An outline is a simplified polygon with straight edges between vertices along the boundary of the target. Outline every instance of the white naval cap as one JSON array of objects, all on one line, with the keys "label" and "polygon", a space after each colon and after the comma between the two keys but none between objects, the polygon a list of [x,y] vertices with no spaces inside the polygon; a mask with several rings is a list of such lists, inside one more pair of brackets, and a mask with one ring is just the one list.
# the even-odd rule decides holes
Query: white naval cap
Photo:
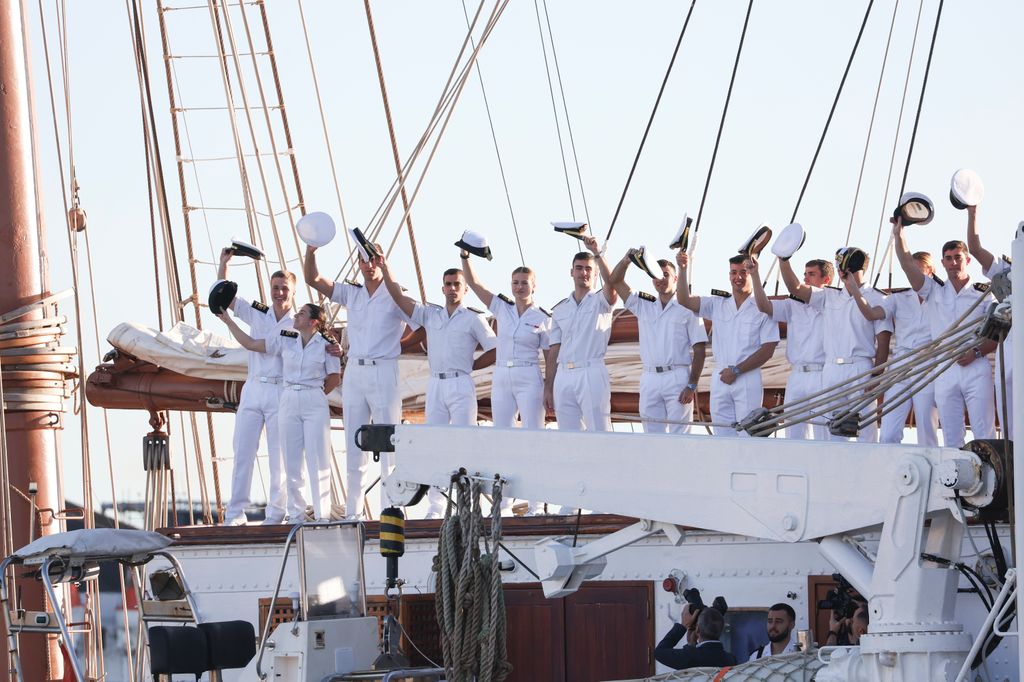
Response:
[{"label": "white naval cap", "polygon": [[229,280],[218,280],[211,286],[208,297],[208,304],[212,313],[219,314],[225,311],[232,303],[237,293],[237,284]]},{"label": "white naval cap", "polygon": [[240,256],[249,257],[255,260],[260,260],[264,257],[264,253],[256,247],[244,241],[233,239],[230,249],[233,253]]},{"label": "white naval cap", "polygon": [[958,169],[951,178],[951,185],[949,197],[953,206],[959,210],[972,206],[976,206],[980,204],[984,196],[984,186],[980,177],[975,171],[968,169]]},{"label": "white naval cap", "polygon": [[[653,279],[661,279],[661,274],[655,274],[655,270],[652,266],[652,262],[648,259],[645,246],[641,245],[639,248],[631,250],[629,256],[630,261],[646,273]],[[661,272],[659,267],[658,272]]]},{"label": "white naval cap", "polygon": [[455,244],[458,247],[474,255],[491,260],[492,256],[491,250],[484,236],[474,231],[466,230]]},{"label": "white naval cap", "polygon": [[349,229],[349,233],[359,253],[360,257],[363,261],[369,261],[382,255],[381,249],[374,243],[369,240],[358,227]]},{"label": "white naval cap", "polygon": [[806,234],[800,223],[791,223],[784,228],[779,234],[772,245],[771,250],[772,254],[784,261],[788,260],[803,246],[806,236]]},{"label": "white naval cap", "polygon": [[581,238],[586,233],[587,223],[583,222],[576,222],[551,222],[551,224],[556,231],[577,238]]},{"label": "white naval cap", "polygon": [[692,223],[692,219],[685,213],[678,229],[669,245],[669,249],[680,249],[684,251],[688,250],[690,239],[690,230]]},{"label": "white naval cap", "polygon": [[297,234],[307,245],[319,248],[324,246],[332,241],[336,233],[335,224],[331,216],[323,212],[311,212],[301,217],[295,227]]},{"label": "white naval cap", "polygon": [[772,232],[767,223],[761,223],[755,230],[749,238],[743,242],[738,250],[738,253],[747,256],[758,256],[771,238]]},{"label": "white naval cap", "polygon": [[931,222],[934,215],[934,207],[932,201],[924,194],[916,192],[906,192],[900,199],[897,207],[894,213],[894,217],[901,217],[903,225],[911,225],[916,224],[925,225]]}]

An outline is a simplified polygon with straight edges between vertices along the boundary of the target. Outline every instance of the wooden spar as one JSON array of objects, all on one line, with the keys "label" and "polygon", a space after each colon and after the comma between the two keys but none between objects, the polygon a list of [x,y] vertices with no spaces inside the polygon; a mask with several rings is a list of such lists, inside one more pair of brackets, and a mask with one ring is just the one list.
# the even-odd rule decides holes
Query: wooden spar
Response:
[{"label": "wooden spar", "polygon": [[[0,251],[0,315],[34,303],[50,293],[43,250],[45,242],[42,208],[37,203],[33,132],[27,47],[24,43],[21,2],[0,2],[0,244],[5,245]],[[30,482],[38,485],[34,508],[62,509],[55,480],[57,439],[62,417],[59,412],[11,409],[4,412],[4,430],[8,455],[12,527],[3,522],[2,533],[16,549],[28,544],[34,510],[26,498]],[[64,667],[56,638],[50,635],[27,635],[20,638],[21,663],[26,680],[62,680]],[[17,579],[15,593],[20,596],[22,607],[31,610],[53,610],[61,605],[46,606],[42,584],[31,579]],[[3,391],[8,394],[30,386],[20,375],[4,373]],[[34,527],[46,534],[59,530],[50,515],[35,520]],[[43,309],[36,308],[21,320],[42,318]],[[8,679],[7,668],[0,665],[0,680]]]}]

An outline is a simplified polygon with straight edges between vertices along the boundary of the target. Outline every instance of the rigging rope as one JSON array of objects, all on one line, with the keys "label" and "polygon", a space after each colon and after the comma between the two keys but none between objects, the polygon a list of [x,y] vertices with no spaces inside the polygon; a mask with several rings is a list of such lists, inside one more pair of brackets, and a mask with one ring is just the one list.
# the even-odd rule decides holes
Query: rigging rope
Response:
[{"label": "rigging rope", "polygon": [[545,69],[558,141],[569,203],[571,216],[575,221],[576,215],[567,163],[565,157],[565,153],[554,90],[543,30],[538,0],[534,0],[534,4]]},{"label": "rigging rope", "polygon": [[657,112],[675,62],[697,0],[692,0],[687,13],[665,74],[648,121],[621,194],[605,239],[606,243],[610,239],[642,153]]}]

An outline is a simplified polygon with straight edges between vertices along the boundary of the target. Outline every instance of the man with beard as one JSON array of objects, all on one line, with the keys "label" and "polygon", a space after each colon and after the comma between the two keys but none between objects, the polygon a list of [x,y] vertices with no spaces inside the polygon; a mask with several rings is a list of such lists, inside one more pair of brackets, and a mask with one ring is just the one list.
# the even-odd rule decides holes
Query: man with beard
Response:
[{"label": "man with beard", "polygon": [[783,603],[776,603],[770,607],[767,615],[766,628],[769,642],[755,650],[747,660],[752,661],[769,656],[775,656],[798,652],[797,643],[793,633],[796,621],[796,615],[794,610],[790,605]]}]

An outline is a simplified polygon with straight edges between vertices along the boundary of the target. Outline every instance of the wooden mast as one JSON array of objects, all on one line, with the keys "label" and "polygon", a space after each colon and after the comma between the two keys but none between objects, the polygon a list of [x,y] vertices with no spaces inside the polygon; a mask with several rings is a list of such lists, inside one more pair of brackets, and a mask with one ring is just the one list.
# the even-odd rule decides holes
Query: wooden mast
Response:
[{"label": "wooden mast", "polygon": [[[21,2],[0,2],[0,245],[0,314],[37,301],[49,292],[48,272],[43,258],[44,230],[42,208],[37,201],[35,164],[27,46],[24,42]],[[30,527],[34,526],[37,535],[59,530],[50,513],[32,520],[37,508],[59,510],[64,506],[57,496],[56,475],[57,430],[61,428],[61,413],[52,411],[5,409],[4,417],[9,465],[12,528],[3,523],[0,531],[16,550],[29,542]],[[27,635],[20,638],[21,661],[26,680],[58,680],[63,678],[63,664],[55,636]],[[29,610],[51,611],[59,605],[47,607],[41,582],[19,579],[15,583],[21,606]],[[38,486],[34,509],[23,494],[28,495],[31,482]],[[18,381],[4,378],[4,393],[19,388]],[[41,309],[21,319],[43,317]],[[0,679],[8,678],[5,665],[0,667]]]}]

